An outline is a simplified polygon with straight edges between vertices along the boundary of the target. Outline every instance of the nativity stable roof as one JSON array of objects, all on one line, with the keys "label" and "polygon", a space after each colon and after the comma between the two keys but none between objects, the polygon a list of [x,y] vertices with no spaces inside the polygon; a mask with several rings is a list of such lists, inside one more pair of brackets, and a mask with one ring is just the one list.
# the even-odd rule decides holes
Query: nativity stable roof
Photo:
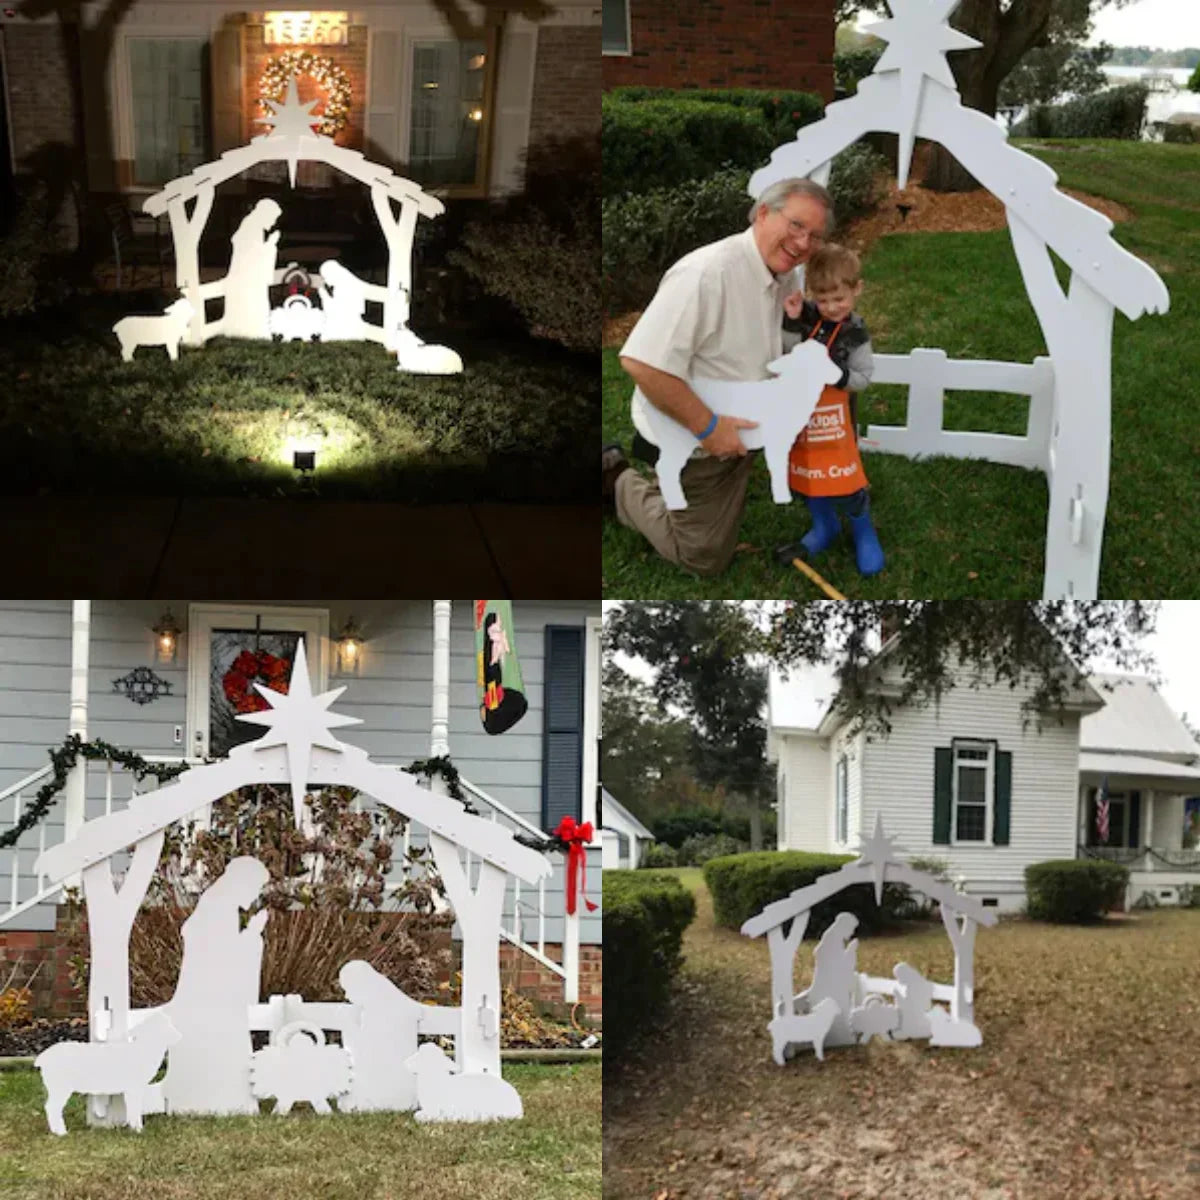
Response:
[{"label": "nativity stable roof", "polygon": [[1093,675],[1092,682],[1107,703],[1100,711],[1085,716],[1081,723],[1080,743],[1082,750],[1117,752],[1188,762],[1200,757],[1200,747],[1150,679],[1141,676],[1120,674]]}]

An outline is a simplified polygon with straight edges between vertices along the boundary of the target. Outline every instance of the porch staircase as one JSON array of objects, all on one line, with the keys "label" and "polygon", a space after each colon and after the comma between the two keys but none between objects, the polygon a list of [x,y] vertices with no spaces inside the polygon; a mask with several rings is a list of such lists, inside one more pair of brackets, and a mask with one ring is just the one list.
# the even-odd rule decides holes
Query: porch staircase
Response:
[{"label": "porch staircase", "polygon": [[[563,982],[564,999],[570,1003],[578,999],[578,923],[562,911],[562,893],[548,898],[545,879],[533,888],[511,875],[507,878],[501,937]],[[55,818],[61,811],[63,796],[61,792],[40,822],[22,835],[15,846],[0,850],[0,931],[37,906],[59,900],[65,882],[52,883],[34,872],[39,855],[65,838],[63,821]],[[158,789],[158,782],[151,776],[139,782],[132,772],[113,762],[85,760],[87,773],[85,789],[89,819],[126,808],[134,796]],[[54,777],[49,764],[0,792],[0,835],[15,826],[43,786]],[[516,834],[540,840],[546,837],[540,829],[474,784],[459,777],[471,805],[484,817]],[[559,963],[547,953],[548,922],[561,922],[563,961]],[[478,872],[478,860],[465,850],[460,851],[467,876],[474,886]],[[423,839],[423,831],[408,822],[403,837],[403,851]],[[147,760],[156,764],[198,763],[204,760],[151,755]],[[403,866],[396,867],[393,884],[396,889],[404,884]],[[358,812],[373,801],[361,795],[356,802]],[[398,863],[404,863],[406,855],[396,855]]]}]

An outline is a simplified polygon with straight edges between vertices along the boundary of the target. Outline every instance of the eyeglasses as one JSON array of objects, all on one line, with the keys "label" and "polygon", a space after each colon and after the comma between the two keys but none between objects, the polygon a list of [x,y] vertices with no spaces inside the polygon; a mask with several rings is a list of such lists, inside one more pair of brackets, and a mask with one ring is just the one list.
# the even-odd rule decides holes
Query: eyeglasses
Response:
[{"label": "eyeglasses", "polygon": [[819,246],[824,242],[824,235],[811,230],[803,223],[795,219],[785,218],[787,222],[789,233],[796,238],[804,237],[809,243]]}]

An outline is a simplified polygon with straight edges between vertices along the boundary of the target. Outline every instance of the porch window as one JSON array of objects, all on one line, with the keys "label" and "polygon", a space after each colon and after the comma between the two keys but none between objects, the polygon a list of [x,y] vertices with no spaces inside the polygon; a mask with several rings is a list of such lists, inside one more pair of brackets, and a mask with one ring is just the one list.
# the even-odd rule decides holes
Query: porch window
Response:
[{"label": "porch window", "polygon": [[134,154],[134,183],[156,187],[193,169],[207,159],[206,103],[204,98],[206,45],[203,39],[129,38],[128,45]]},{"label": "porch window", "polygon": [[845,844],[848,839],[848,765],[846,756],[842,755],[838,759],[836,769],[836,839],[839,844]]},{"label": "porch window", "polygon": [[1091,788],[1088,807],[1088,823],[1086,833],[1086,845],[1090,847],[1137,848],[1139,843],[1140,823],[1140,792],[1119,792],[1109,791],[1109,833],[1107,841],[1101,842],[1097,825],[1098,788]]},{"label": "porch window", "polygon": [[991,793],[990,779],[992,768],[992,745],[959,743],[954,746],[954,828],[956,841],[988,841],[988,798]]},{"label": "porch window", "polygon": [[411,122],[406,174],[426,188],[439,188],[486,193],[488,148],[494,105],[494,65],[498,47],[498,35],[493,27],[486,39],[462,41],[419,40],[413,43],[411,77]]},{"label": "porch window", "polygon": [[628,0],[602,0],[602,54],[623,55],[628,56],[631,52],[631,43]]}]

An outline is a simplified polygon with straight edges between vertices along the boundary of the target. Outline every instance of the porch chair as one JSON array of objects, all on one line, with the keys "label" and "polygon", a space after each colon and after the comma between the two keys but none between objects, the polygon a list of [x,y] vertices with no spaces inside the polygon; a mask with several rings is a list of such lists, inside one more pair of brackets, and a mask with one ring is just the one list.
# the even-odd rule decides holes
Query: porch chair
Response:
[{"label": "porch chair", "polygon": [[152,269],[157,265],[160,288],[165,288],[166,266],[172,259],[170,239],[163,234],[159,220],[139,214],[135,217],[124,200],[108,204],[105,210],[109,223],[117,276],[117,290],[122,290],[123,270],[126,266],[129,271],[129,287],[134,288],[138,268],[144,266]]}]

